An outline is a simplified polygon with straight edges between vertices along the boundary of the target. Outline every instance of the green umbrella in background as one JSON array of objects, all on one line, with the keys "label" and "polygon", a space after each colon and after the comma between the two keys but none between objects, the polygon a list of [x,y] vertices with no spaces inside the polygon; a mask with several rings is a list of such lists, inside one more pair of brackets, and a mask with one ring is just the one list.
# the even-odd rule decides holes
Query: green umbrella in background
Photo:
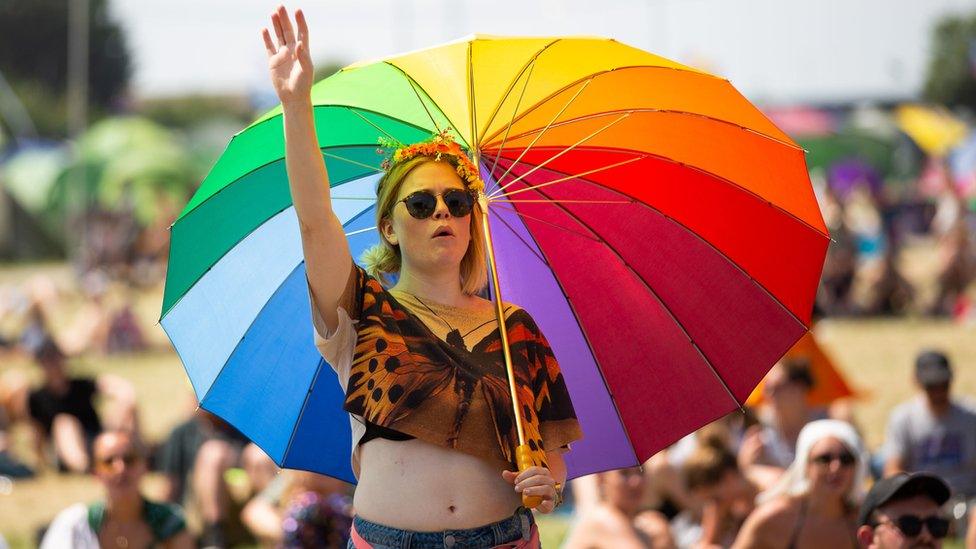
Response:
[{"label": "green umbrella in background", "polygon": [[36,216],[43,216],[51,189],[59,175],[66,168],[69,158],[65,148],[34,148],[24,150],[13,155],[0,169],[0,177],[6,190],[15,201],[29,213]]},{"label": "green umbrella in background", "polygon": [[892,171],[892,162],[896,147],[892,141],[876,136],[865,133],[848,131],[839,133],[819,136],[798,137],[797,142],[808,151],[806,158],[808,169],[812,170],[818,168],[826,170],[836,163],[846,160],[859,159],[869,164],[881,174],[886,175]]},{"label": "green umbrella in background", "polygon": [[[199,162],[195,162],[187,147],[176,134],[159,125],[141,117],[117,117],[104,120],[95,125],[78,140],[78,157],[57,176],[48,196],[48,208],[62,216],[68,212],[69,205],[81,196],[87,197],[89,205],[98,205],[107,210],[131,209],[141,225],[152,223],[158,213],[158,200],[169,197],[177,203],[183,202],[199,175]],[[77,173],[84,169],[85,192],[77,188]]]}]

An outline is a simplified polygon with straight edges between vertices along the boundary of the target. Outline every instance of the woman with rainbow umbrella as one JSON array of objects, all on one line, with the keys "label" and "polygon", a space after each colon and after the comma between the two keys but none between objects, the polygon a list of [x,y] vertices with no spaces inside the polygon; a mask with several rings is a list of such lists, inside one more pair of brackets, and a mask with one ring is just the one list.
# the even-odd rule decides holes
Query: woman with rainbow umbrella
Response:
[{"label": "woman with rainbow umbrella", "polygon": [[[312,86],[306,22],[297,14],[297,35],[283,7],[272,17],[278,42],[265,35],[273,82],[283,103],[237,134],[174,225],[161,323],[178,351],[202,407],[234,425],[283,467],[310,470],[358,483],[354,540],[362,546],[409,544],[416,546],[531,544],[534,530],[528,508],[549,512],[558,501],[562,479],[640,464],[687,433],[741,406],[766,371],[807,331],[828,238],[807,174],[803,151],[723,79],[608,39],[478,36],[373,62],[354,64]],[[487,279],[489,301],[479,297]]]}]

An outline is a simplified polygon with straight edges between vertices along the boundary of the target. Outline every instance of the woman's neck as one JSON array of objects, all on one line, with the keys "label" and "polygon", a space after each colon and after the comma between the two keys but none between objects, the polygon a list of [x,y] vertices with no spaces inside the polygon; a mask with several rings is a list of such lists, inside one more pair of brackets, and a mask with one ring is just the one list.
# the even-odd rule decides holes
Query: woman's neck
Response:
[{"label": "woman's neck", "polygon": [[459,307],[463,307],[468,303],[469,297],[462,290],[458,269],[451,269],[433,273],[414,270],[404,265],[400,273],[398,281],[393,289],[411,294],[423,300]]},{"label": "woman's neck", "polygon": [[126,523],[141,519],[143,510],[142,499],[138,491],[134,491],[121,495],[116,495],[107,499],[106,505],[106,509],[109,520],[121,523]]},{"label": "woman's neck", "polygon": [[809,505],[809,509],[814,514],[831,518],[840,518],[846,516],[848,510],[843,498],[840,498],[833,494],[828,494],[811,491],[806,495]]}]

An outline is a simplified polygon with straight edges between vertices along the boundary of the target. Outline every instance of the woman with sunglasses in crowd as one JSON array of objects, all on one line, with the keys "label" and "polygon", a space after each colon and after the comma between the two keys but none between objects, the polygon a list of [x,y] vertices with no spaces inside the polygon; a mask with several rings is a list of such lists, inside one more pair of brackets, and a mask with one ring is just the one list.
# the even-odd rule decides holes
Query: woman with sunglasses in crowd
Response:
[{"label": "woman with sunglasses in crowd", "polygon": [[862,440],[853,427],[847,422],[826,419],[810,422],[801,431],[797,439],[796,458],[772,488],[760,494],[757,500],[760,505],[746,520],[732,547],[738,549],[749,548],[794,549],[827,547],[834,549],[857,546],[857,511],[867,470]]},{"label": "woman with sunglasses in crowd", "polygon": [[332,210],[328,177],[316,136],[310,94],[313,70],[308,48],[308,28],[302,11],[296,11],[294,27],[284,6],[271,15],[276,43],[267,29],[263,33],[272,81],[282,103],[286,144],[286,169],[300,227],[313,313],[315,343],[343,384],[353,432],[353,470],[359,480],[354,499],[355,517],[349,546],[446,547],[538,546],[532,515],[522,504],[522,495],[542,498],[535,510],[550,513],[559,500],[566,472],[562,454],[581,434],[563,379],[549,346],[528,313],[516,306],[504,303],[508,335],[528,443],[535,464],[518,473],[514,466],[515,427],[493,303],[479,296],[486,284],[485,254],[477,196],[484,188],[477,169],[445,131],[422,143],[396,147],[377,185],[376,224],[382,242],[364,255],[365,270],[354,263],[341,223]]}]

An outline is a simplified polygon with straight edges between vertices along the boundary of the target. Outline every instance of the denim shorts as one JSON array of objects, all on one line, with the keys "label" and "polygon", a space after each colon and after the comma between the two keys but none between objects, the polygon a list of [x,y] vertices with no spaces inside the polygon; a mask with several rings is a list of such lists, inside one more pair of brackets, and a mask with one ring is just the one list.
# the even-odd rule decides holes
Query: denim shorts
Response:
[{"label": "denim shorts", "polygon": [[[530,510],[520,507],[512,516],[497,522],[476,528],[435,532],[419,532],[394,528],[366,520],[356,515],[353,521],[354,528],[361,537],[376,549],[434,549],[457,548],[488,548],[498,545],[528,539],[534,522],[534,516]],[[355,548],[351,539],[346,548]]]}]

